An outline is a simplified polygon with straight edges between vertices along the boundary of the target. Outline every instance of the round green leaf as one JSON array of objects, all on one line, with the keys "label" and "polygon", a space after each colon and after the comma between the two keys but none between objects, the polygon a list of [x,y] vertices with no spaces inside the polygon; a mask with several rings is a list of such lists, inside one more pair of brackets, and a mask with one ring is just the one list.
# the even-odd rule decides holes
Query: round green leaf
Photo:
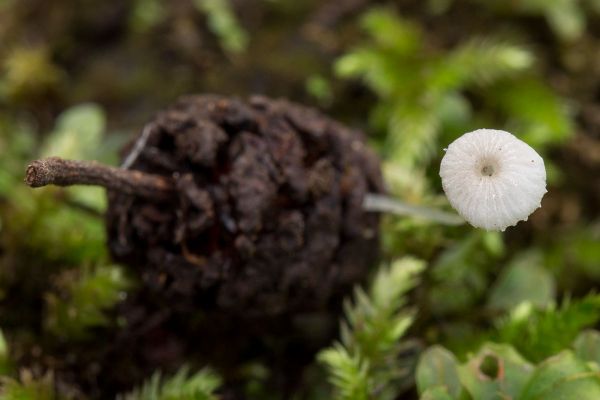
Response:
[{"label": "round green leaf", "polygon": [[[418,390],[424,397],[426,392],[435,387],[440,387],[445,388],[447,396],[457,397],[461,390],[461,385],[458,377],[457,366],[457,361],[453,354],[441,346],[436,345],[427,349],[421,356],[416,369],[416,381]],[[431,399],[444,398],[442,397],[436,397],[432,395]]]},{"label": "round green leaf", "polygon": [[540,364],[520,396],[518,400],[561,400],[566,399],[589,400],[595,400],[600,399],[600,377],[599,373],[595,371],[585,362],[579,359],[570,351],[565,351],[546,360]]},{"label": "round green leaf", "polygon": [[509,345],[487,343],[483,346],[478,353],[457,369],[461,383],[473,399],[481,400],[516,399],[532,373],[534,368],[519,354]]}]

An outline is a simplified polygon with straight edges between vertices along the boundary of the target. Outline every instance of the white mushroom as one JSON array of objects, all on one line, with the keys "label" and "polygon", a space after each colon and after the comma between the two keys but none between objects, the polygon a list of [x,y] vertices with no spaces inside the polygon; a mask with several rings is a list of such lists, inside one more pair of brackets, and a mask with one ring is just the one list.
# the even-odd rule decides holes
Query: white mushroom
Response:
[{"label": "white mushroom", "polygon": [[441,162],[440,173],[443,188],[451,204],[471,225],[489,230],[504,230],[522,220],[526,220],[533,211],[541,206],[541,200],[546,191],[546,173],[543,160],[533,148],[506,131],[487,129],[480,129],[464,134],[449,145]]}]

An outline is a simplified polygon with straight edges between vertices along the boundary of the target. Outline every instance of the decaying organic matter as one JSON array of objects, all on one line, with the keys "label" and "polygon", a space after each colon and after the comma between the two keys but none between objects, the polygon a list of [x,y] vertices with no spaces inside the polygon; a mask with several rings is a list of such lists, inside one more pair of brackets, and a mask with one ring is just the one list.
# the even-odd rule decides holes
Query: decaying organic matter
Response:
[{"label": "decaying organic matter", "polygon": [[[118,169],[90,164],[64,164],[65,160],[51,159],[34,162],[28,170],[28,182],[51,177],[50,184],[100,184],[108,188],[109,205],[106,220],[112,258],[130,267],[141,278],[140,290],[128,298],[118,311],[126,322],[121,332],[110,333],[111,347],[95,355],[100,365],[114,365],[114,371],[97,371],[92,379],[111,383],[117,377],[124,382],[138,379],[153,369],[195,359],[226,369],[260,355],[287,376],[310,360],[311,354],[334,334],[341,301],[353,285],[364,279],[378,254],[378,215],[363,211],[364,195],[384,191],[378,160],[366,146],[361,135],[311,109],[282,100],[254,97],[247,102],[218,96],[188,96],[157,115],[124,151],[124,168]],[[133,181],[147,183],[141,192],[131,188]],[[60,178],[62,166],[76,167],[65,172],[69,177]]]},{"label": "decaying organic matter", "polygon": [[130,169],[173,178],[178,194],[164,201],[153,201],[113,191],[109,193],[110,203],[107,221],[110,238],[109,246],[115,259],[136,267],[145,283],[166,298],[192,302],[202,309],[223,311],[241,315],[274,315],[323,307],[332,297],[363,278],[377,251],[377,216],[362,211],[363,198],[367,192],[378,192],[383,189],[377,160],[357,134],[313,111],[284,101],[275,101],[260,97],[253,98],[249,103],[213,96],[185,97],[171,108],[158,114],[149,126],[149,135]]}]

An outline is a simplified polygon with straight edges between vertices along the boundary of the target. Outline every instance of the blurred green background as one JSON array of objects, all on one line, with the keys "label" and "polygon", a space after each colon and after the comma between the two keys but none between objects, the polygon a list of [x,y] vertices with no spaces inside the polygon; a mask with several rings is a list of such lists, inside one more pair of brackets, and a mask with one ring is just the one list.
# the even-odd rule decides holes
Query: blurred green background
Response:
[{"label": "blurred green background", "polygon": [[[600,399],[598,372],[600,336],[590,329],[600,320],[600,297],[593,294],[600,281],[600,0],[302,0],[104,0],[0,0],[0,331],[0,399],[85,398],[85,394],[56,381],[39,356],[58,342],[85,342],[95,327],[121,324],[110,311],[137,283],[121,266],[112,264],[106,252],[102,214],[106,205],[102,190],[89,188],[30,190],[21,182],[28,160],[50,155],[118,163],[118,150],[157,111],[185,93],[280,96],[319,108],[331,116],[366,132],[373,147],[380,153],[390,193],[402,203],[450,211],[437,174],[443,148],[462,133],[482,127],[508,130],[535,148],[545,158],[549,189],[540,208],[526,221],[502,233],[486,232],[467,226],[447,226],[421,215],[385,216],[382,226],[384,259],[381,271],[396,287],[376,282],[350,302],[342,341],[321,353],[314,369],[328,369],[331,379],[310,370],[296,398],[392,399],[396,398],[491,399],[500,392],[522,400],[535,398],[537,386],[515,376],[556,377],[541,360],[560,353],[561,377],[584,376],[584,380],[564,390],[573,399]],[[211,370],[183,370],[166,380],[158,373],[127,398],[219,398],[221,380]],[[267,389],[269,365],[243,366],[248,398],[282,398]],[[491,373],[485,376],[484,362],[491,360]],[[499,384],[498,366],[506,372]]]}]

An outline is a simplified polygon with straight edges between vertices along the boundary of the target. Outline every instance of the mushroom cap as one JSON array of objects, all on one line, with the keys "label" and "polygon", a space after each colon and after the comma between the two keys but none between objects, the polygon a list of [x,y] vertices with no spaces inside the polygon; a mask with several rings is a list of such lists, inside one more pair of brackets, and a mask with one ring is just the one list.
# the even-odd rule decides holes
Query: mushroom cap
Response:
[{"label": "mushroom cap", "polygon": [[490,129],[479,129],[463,135],[449,145],[441,162],[440,171],[443,189],[453,208],[473,226],[489,230],[504,230],[522,220],[526,220],[531,213],[541,206],[541,200],[546,191],[546,173],[543,160],[533,148],[513,135],[506,131]]}]

